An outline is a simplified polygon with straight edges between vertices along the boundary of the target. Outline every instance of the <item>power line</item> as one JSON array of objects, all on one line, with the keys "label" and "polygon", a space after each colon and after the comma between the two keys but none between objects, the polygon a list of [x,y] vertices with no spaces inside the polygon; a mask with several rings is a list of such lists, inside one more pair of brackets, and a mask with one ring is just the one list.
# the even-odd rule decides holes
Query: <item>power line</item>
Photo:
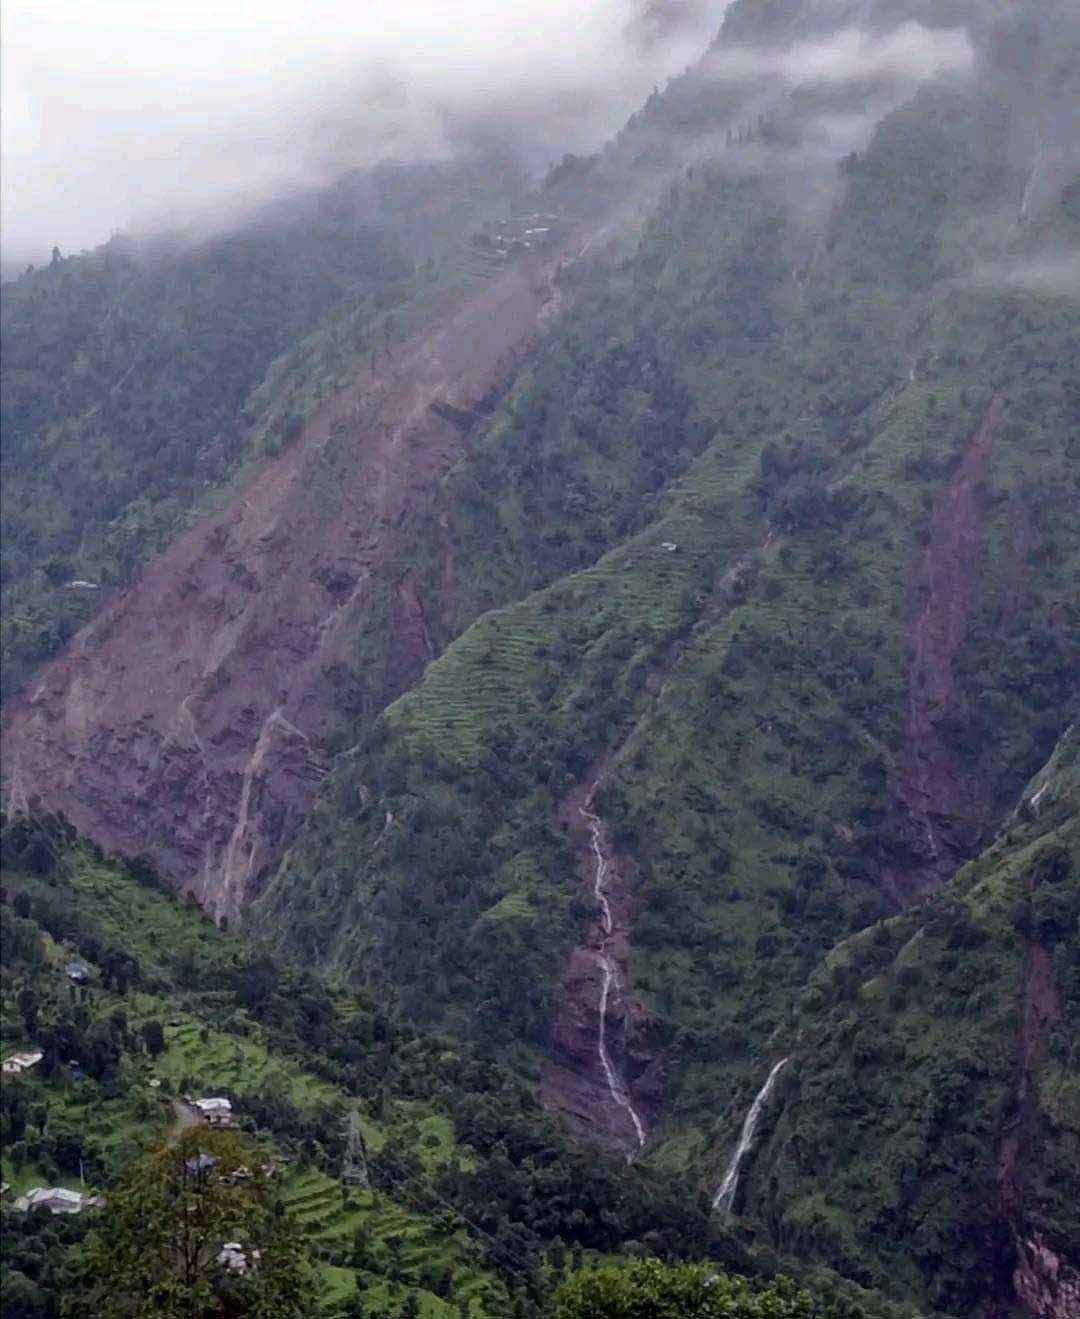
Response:
[{"label": "power line", "polygon": [[[443,1197],[435,1188],[424,1173],[409,1173],[399,1162],[397,1165],[402,1175],[396,1178],[384,1165],[382,1169],[396,1187],[408,1194],[409,1188],[408,1181],[411,1176],[418,1181],[422,1175],[428,1193],[454,1215],[477,1233],[491,1242],[496,1249],[506,1255],[512,1257],[523,1270],[529,1269],[529,1261],[516,1249],[501,1241],[483,1227],[472,1220],[459,1208]],[[528,1274],[510,1266],[507,1270],[531,1287],[533,1280]],[[394,1156],[380,1154],[380,1163]]]}]

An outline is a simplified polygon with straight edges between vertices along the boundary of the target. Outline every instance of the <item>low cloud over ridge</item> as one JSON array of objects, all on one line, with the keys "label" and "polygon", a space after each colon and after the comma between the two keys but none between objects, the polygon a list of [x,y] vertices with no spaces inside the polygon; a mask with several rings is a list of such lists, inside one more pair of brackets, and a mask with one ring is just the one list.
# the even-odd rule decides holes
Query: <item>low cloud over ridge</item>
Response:
[{"label": "low cloud over ridge", "polygon": [[252,202],[283,188],[322,183],[348,167],[390,157],[438,156],[496,140],[541,167],[564,150],[591,149],[613,131],[655,85],[699,56],[720,23],[728,0],[592,0],[545,0],[464,0],[452,7],[419,0],[350,9],[330,0],[311,0],[302,7],[275,0],[199,0],[155,6],[115,0],[80,6],[75,0],[13,0],[4,9],[4,247],[9,255],[39,256],[57,242],[66,250],[102,241],[111,229],[192,218],[245,195]]},{"label": "low cloud over ridge", "polygon": [[967,75],[975,69],[975,53],[967,34],[960,29],[931,30],[916,22],[905,22],[888,33],[875,35],[850,26],[826,38],[769,49],[719,46],[709,57],[708,68],[714,76],[734,81],[773,77],[794,85],[810,83],[835,84],[849,82],[890,80],[915,83],[949,75]]}]

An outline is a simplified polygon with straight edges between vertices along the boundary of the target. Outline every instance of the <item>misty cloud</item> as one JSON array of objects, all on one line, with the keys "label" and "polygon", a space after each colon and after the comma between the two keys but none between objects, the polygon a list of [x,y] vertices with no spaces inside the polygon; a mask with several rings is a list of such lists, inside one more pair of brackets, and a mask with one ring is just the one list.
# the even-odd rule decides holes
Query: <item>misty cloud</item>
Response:
[{"label": "misty cloud", "polygon": [[972,275],[969,282],[973,287],[997,290],[1007,289],[1043,295],[1057,295],[1080,298],[1080,253],[1068,252],[1021,261],[982,264]]},{"label": "misty cloud", "polygon": [[975,52],[966,33],[960,30],[930,30],[915,22],[907,22],[885,35],[875,35],[850,27],[825,39],[765,51],[739,47],[720,47],[709,57],[708,68],[711,75],[732,81],[772,77],[791,85],[824,84],[879,80],[915,83],[948,75],[965,75],[974,71]]},{"label": "misty cloud", "polygon": [[198,220],[221,208],[258,201],[282,189],[323,183],[350,167],[390,158],[440,157],[499,146],[538,169],[568,150],[592,149],[616,128],[655,85],[699,56],[721,21],[726,0],[671,0],[659,7],[641,0],[597,0],[591,5],[562,0],[465,0],[453,7],[420,0],[351,9],[326,0],[311,0],[301,7],[274,0],[195,0],[174,8],[105,0],[88,7],[71,0],[15,0],[4,9],[4,246],[11,255],[39,256],[57,242],[66,250],[101,242],[113,229]]}]

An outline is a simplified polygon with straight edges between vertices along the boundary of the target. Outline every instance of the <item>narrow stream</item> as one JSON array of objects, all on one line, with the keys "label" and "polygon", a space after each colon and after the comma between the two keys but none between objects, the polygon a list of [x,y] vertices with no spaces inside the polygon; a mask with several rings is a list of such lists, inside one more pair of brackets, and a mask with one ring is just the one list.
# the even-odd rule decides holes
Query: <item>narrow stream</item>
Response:
[{"label": "narrow stream", "polygon": [[621,989],[617,967],[609,952],[614,932],[613,917],[605,886],[609,863],[603,847],[601,818],[592,810],[593,799],[600,785],[597,778],[579,810],[589,829],[595,862],[593,892],[601,916],[602,936],[595,957],[602,974],[602,983],[598,1006],[597,1046],[599,1059],[612,1100],[627,1113],[633,1125],[640,1150],[647,1142],[644,1124],[634,1107],[626,1084],[613,1064],[606,1043],[606,1016],[609,1002],[613,989],[617,1000]]},{"label": "narrow stream", "polygon": [[749,1110],[743,1124],[738,1142],[730,1160],[723,1179],[713,1201],[713,1208],[725,1220],[730,1219],[742,1164],[752,1144],[761,1114],[775,1084],[777,1077],[789,1059],[785,1057],[775,1064]]},{"label": "narrow stream", "polygon": [[1020,205],[1018,219],[1025,222],[1029,217],[1030,206],[1039,172],[1044,162],[1045,154],[1045,144],[1040,132],[1037,138],[1033,164],[1025,184]]}]

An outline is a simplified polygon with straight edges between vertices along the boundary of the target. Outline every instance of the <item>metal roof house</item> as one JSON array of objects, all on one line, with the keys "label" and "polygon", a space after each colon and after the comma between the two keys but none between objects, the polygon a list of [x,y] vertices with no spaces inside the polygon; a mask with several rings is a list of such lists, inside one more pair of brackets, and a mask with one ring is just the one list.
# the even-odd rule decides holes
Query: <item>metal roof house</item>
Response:
[{"label": "metal roof house", "polygon": [[103,1204],[102,1198],[58,1187],[46,1188],[39,1187],[31,1190],[25,1195],[15,1200],[13,1206],[16,1210],[25,1211],[41,1208],[47,1209],[54,1214],[77,1214],[88,1208]]},{"label": "metal roof house", "polygon": [[247,1254],[241,1242],[228,1242],[223,1244],[221,1251],[217,1258],[217,1262],[229,1271],[243,1276],[252,1268],[256,1267],[260,1259],[261,1254],[260,1250],[252,1250],[250,1262]]},{"label": "metal roof house", "polygon": [[40,1049],[12,1054],[2,1062],[2,1070],[4,1074],[13,1075],[28,1070],[36,1065],[42,1060],[43,1053]]},{"label": "metal roof house", "polygon": [[193,1106],[199,1114],[210,1126],[230,1126],[233,1118],[231,1102],[228,1098],[219,1096],[193,1100]]}]

